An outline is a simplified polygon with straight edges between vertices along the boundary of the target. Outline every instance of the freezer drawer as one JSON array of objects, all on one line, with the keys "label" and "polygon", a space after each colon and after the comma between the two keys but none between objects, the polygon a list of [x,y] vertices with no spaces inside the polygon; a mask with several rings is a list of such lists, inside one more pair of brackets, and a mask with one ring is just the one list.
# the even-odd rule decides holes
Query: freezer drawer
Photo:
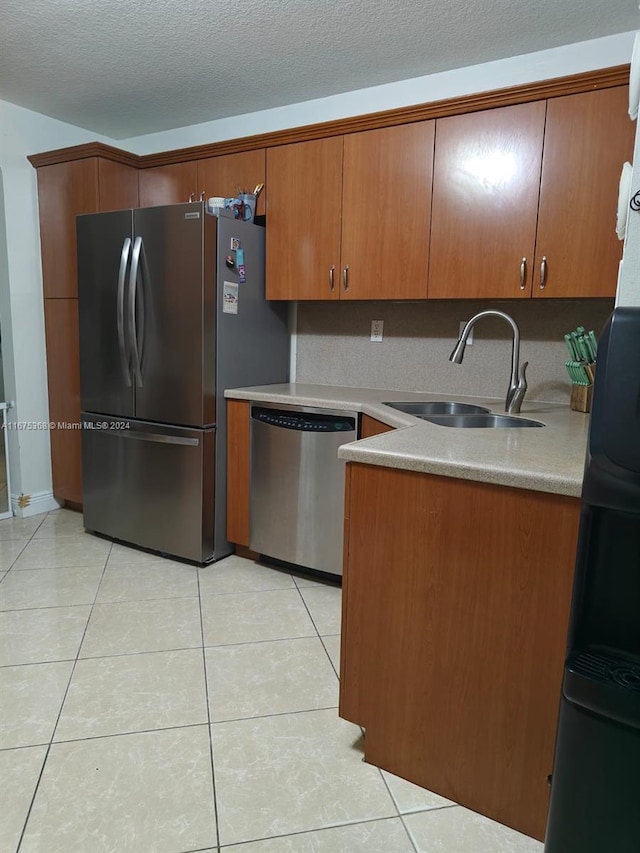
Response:
[{"label": "freezer drawer", "polygon": [[83,414],[82,449],[83,458],[84,524],[87,529],[140,546],[185,559],[204,563],[213,556],[214,502],[214,465],[215,429],[190,429],[137,421]]},{"label": "freezer drawer", "polygon": [[357,414],[350,412],[252,404],[251,418],[250,548],[259,553],[287,562],[333,574],[342,574],[343,556],[344,491],[345,463],[338,459],[338,446],[357,439]]}]

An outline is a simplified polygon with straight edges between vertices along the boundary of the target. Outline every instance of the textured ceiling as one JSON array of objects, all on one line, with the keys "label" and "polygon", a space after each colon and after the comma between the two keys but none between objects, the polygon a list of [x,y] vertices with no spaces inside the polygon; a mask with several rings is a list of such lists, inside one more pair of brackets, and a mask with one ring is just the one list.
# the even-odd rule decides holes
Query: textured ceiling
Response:
[{"label": "textured ceiling", "polygon": [[342,0],[47,0],[2,0],[0,35],[0,98],[117,139],[297,102],[636,29],[638,25],[638,0],[486,0],[475,4],[465,0]]}]

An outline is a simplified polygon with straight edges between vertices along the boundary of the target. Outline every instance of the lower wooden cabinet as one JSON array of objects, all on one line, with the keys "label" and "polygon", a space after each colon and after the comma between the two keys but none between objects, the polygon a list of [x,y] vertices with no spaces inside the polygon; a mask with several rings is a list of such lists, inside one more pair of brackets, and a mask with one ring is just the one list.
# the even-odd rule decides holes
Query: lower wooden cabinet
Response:
[{"label": "lower wooden cabinet", "polygon": [[543,839],[548,805],[548,776],[551,772],[567,631],[580,503],[574,498],[393,469],[350,463],[347,467],[347,497],[340,697],[340,715],[366,728],[365,760],[536,838]]},{"label": "lower wooden cabinet", "polygon": [[81,431],[77,427],[80,421],[79,329],[77,299],[47,298],[45,302],[45,327],[47,350],[47,364],[49,407],[49,420],[56,425],[50,431],[53,489],[54,496],[61,502],[70,502],[77,505],[82,503]]},{"label": "lower wooden cabinet", "polygon": [[386,432],[391,431],[395,428],[388,425],[370,416],[362,414],[360,428],[360,433],[359,437],[363,439],[375,436]]},{"label": "lower wooden cabinet", "polygon": [[229,541],[248,548],[249,542],[249,526],[250,498],[249,494],[250,480],[250,402],[242,400],[227,400],[227,537]]}]

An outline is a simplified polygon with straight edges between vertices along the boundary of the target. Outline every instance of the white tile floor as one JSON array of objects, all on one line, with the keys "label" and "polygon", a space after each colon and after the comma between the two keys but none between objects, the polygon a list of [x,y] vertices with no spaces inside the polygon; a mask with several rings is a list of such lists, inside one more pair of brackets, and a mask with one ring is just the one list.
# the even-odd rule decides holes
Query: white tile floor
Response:
[{"label": "white tile floor", "polygon": [[212,853],[221,849],[233,853],[523,853],[540,853],[543,845],[362,762],[362,731],[337,717],[340,589],[233,556],[201,570],[106,542],[83,532],[80,515],[63,510],[45,516],[0,522],[0,853]]}]

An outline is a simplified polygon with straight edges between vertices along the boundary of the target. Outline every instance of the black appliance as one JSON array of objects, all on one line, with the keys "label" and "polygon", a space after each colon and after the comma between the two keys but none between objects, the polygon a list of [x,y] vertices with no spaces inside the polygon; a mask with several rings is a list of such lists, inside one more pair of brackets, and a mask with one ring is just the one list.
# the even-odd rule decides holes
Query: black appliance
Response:
[{"label": "black appliance", "polygon": [[640,308],[617,308],[609,320],[599,345],[585,477],[568,643],[556,745],[545,853],[640,853]]}]

